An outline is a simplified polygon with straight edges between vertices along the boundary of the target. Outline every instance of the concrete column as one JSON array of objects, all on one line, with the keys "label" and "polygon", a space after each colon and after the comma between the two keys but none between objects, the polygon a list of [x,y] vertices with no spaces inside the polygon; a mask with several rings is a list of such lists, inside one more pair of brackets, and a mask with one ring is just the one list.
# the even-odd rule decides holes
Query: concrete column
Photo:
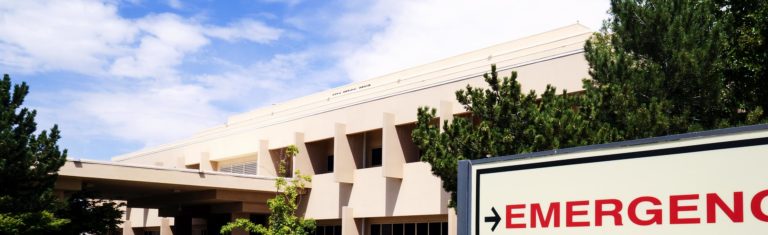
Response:
[{"label": "concrete column", "polygon": [[[168,218],[162,218],[161,220],[160,231],[160,235],[172,235],[174,234],[173,231],[170,226],[170,222]],[[191,225],[191,218],[190,220],[190,227]],[[175,223],[178,223],[176,220]],[[183,234],[181,233],[176,233],[179,234]]]},{"label": "concrete column", "polygon": [[186,169],[186,158],[183,156],[179,157],[178,156],[176,163],[176,168],[181,169]]},{"label": "concrete column", "polygon": [[355,160],[350,147],[346,132],[346,124],[337,123],[335,124],[334,141],[334,175],[337,182],[344,183],[354,183],[354,173],[356,169]]},{"label": "concrete column", "polygon": [[455,208],[449,208],[447,214],[448,212],[448,235],[458,235],[457,229],[458,223],[457,216]]},{"label": "concrete column", "polygon": [[277,170],[275,169],[275,165],[272,160],[269,150],[269,144],[268,140],[259,140],[258,165],[258,170],[257,174],[263,176],[277,176]]},{"label": "concrete column", "polygon": [[440,129],[442,132],[443,126],[443,125],[446,120],[450,122],[453,118],[453,112],[452,105],[453,107],[453,102],[449,101],[442,100],[441,102],[440,100],[440,106],[438,112],[439,112],[440,124]]},{"label": "concrete column", "polygon": [[131,225],[131,221],[129,220],[125,220],[122,224],[122,235],[134,235],[134,233]]},{"label": "concrete column", "polygon": [[353,208],[344,206],[342,209],[342,217],[341,219],[342,235],[361,235],[360,232],[359,227],[358,227],[353,215]]},{"label": "concrete column", "polygon": [[403,175],[403,169],[405,162],[405,158],[395,124],[395,115],[391,113],[383,113],[382,134],[382,142],[383,168],[382,173],[384,177],[386,177],[402,179]]},{"label": "concrete column", "polygon": [[[250,219],[250,215],[247,213],[231,213],[231,221],[235,221],[237,219]],[[246,231],[241,229],[234,229],[231,233],[231,235],[246,235],[250,234]]]},{"label": "concrete column", "polygon": [[294,157],[293,162],[294,166],[294,170],[299,170],[302,175],[314,175],[314,170],[312,166],[310,157],[305,142],[304,133],[296,132],[295,135],[295,140],[294,144],[299,151],[298,155]]},{"label": "concrete column", "polygon": [[203,152],[200,155],[199,171],[213,171],[213,168],[210,159],[210,154],[207,152]]}]

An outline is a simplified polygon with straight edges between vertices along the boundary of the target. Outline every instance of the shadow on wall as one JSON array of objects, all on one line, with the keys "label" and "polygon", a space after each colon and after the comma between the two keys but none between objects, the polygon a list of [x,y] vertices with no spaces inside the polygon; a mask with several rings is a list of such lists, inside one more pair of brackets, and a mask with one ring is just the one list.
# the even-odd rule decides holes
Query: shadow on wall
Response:
[{"label": "shadow on wall", "polygon": [[397,203],[398,198],[400,190],[402,183],[402,179],[392,178],[386,178],[385,188],[386,186],[385,210],[386,216],[393,216],[394,210]]}]

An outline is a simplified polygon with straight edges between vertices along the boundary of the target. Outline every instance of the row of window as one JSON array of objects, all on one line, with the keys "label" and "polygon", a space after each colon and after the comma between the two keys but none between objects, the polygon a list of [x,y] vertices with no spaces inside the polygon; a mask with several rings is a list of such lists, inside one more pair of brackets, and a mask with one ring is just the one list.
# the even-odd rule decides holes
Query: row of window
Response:
[{"label": "row of window", "polygon": [[315,230],[315,235],[341,235],[342,233],[342,231],[341,226],[337,225],[335,226],[317,226]]},{"label": "row of window", "polygon": [[[373,235],[448,235],[448,226],[447,222],[433,222],[431,223],[406,223],[384,224],[370,224],[368,234]],[[341,235],[341,226],[335,225],[337,226],[317,226],[314,235]]]},{"label": "row of window", "polygon": [[[224,164],[220,166],[218,171],[223,172],[242,174],[256,175],[258,166],[257,161],[249,161],[251,162],[234,163],[228,164]],[[371,150],[371,163],[370,167],[377,167],[382,165],[382,148],[375,148]],[[330,155],[326,157],[326,166],[327,172],[334,172],[334,155]]]},{"label": "row of window", "polygon": [[407,223],[385,224],[370,224],[370,235],[448,235],[448,226],[447,222],[434,222],[432,223]]}]

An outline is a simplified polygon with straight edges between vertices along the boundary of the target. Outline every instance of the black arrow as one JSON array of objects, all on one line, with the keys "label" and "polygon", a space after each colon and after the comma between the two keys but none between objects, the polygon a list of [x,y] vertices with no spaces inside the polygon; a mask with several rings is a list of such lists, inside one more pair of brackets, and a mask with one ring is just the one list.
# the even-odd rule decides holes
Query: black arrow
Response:
[{"label": "black arrow", "polygon": [[493,209],[491,209],[494,215],[495,216],[489,216],[485,217],[485,222],[492,222],[494,223],[491,229],[492,231],[493,232],[497,226],[501,219],[494,207],[491,208]]}]

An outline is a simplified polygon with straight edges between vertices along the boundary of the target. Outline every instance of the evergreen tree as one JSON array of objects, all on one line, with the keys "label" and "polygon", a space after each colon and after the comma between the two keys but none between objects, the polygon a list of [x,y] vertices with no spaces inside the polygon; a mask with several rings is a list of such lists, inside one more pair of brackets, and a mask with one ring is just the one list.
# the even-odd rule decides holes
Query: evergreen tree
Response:
[{"label": "evergreen tree", "polygon": [[469,87],[456,92],[457,99],[472,116],[468,118],[456,118],[451,122],[445,122],[442,131],[434,124],[435,110],[424,107],[418,110],[417,127],[412,134],[414,142],[422,151],[422,160],[431,164],[433,173],[443,179],[443,188],[452,194],[451,206],[455,206],[456,192],[456,172],[458,160],[472,159],[634,139],[761,122],[765,122],[763,107],[768,104],[768,84],[766,80],[768,17],[768,4],[763,1],[731,0],[688,0],[672,1],[650,0],[611,0],[611,18],[606,21],[603,29],[585,43],[585,57],[590,67],[591,79],[584,81],[582,93],[556,95],[554,88],[548,87],[540,97],[534,93],[522,94],[514,72],[511,77],[499,80],[494,65],[485,77],[488,88]]},{"label": "evergreen tree", "polygon": [[13,85],[7,73],[0,82],[0,234],[51,234],[65,224],[69,223],[67,219],[59,218],[53,213],[58,209],[53,191],[58,169],[63,165],[66,159],[66,150],[60,151],[57,142],[60,138],[58,129],[56,125],[49,131],[44,130],[38,135],[34,134],[37,127],[35,121],[36,111],[21,107],[29,88],[25,83]]}]

